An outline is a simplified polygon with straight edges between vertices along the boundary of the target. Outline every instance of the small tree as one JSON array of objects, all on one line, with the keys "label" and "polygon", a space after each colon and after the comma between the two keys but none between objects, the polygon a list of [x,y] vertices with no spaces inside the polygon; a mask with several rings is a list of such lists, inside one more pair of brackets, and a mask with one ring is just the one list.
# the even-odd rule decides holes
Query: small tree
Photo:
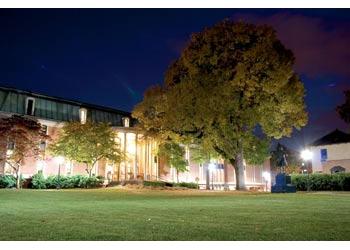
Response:
[{"label": "small tree", "polygon": [[187,167],[188,163],[187,162],[184,158],[185,151],[184,147],[183,147],[178,144],[174,142],[164,142],[159,145],[158,154],[161,157],[172,167],[176,170],[177,180],[178,183],[179,181],[179,173],[187,171]]},{"label": "small tree", "polygon": [[97,123],[87,122],[86,124],[82,124],[79,122],[70,122],[65,124],[59,136],[58,140],[53,143],[50,147],[50,149],[54,155],[61,155],[72,161],[75,161],[79,163],[84,163],[86,166],[86,171],[91,178],[92,174],[92,170],[97,162],[102,159],[106,159],[114,163],[119,163],[124,159],[124,155],[121,150],[119,144],[116,140],[117,136],[109,124],[103,123]]},{"label": "small tree", "polygon": [[45,140],[49,139],[42,127],[36,120],[27,118],[22,116],[14,115],[12,117],[0,119],[0,161],[7,163],[13,170],[16,181],[16,187],[20,189],[20,183],[21,169],[24,163],[26,158],[38,158],[40,155],[40,143]]}]

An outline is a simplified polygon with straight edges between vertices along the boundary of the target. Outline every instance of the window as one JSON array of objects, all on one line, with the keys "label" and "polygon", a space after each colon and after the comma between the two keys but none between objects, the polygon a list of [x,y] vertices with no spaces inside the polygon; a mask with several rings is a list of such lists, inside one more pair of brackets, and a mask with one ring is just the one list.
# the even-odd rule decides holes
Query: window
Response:
[{"label": "window", "polygon": [[40,141],[39,149],[40,147],[40,151],[45,151],[46,147],[46,143],[47,142],[43,141],[41,143]]},{"label": "window", "polygon": [[87,109],[83,108],[80,108],[79,111],[79,116],[81,124],[85,124],[87,119]]},{"label": "window", "polygon": [[129,127],[130,124],[128,123],[130,122],[128,117],[124,117],[123,120],[123,126],[125,127]]},{"label": "window", "polygon": [[48,134],[48,127],[46,125],[42,125],[42,132],[46,134],[47,136]]},{"label": "window", "polygon": [[328,156],[327,149],[322,149],[320,150],[321,156],[321,162],[323,162],[327,161]]},{"label": "window", "polygon": [[336,173],[340,173],[345,172],[345,168],[344,168],[340,166],[334,166],[334,167],[330,169],[330,170],[332,174]]},{"label": "window", "polygon": [[30,116],[34,115],[35,103],[35,99],[30,97],[29,96],[26,100],[26,104],[25,113],[27,115],[32,115]]},{"label": "window", "polygon": [[15,145],[14,142],[8,142],[7,145],[7,150],[14,150]]}]

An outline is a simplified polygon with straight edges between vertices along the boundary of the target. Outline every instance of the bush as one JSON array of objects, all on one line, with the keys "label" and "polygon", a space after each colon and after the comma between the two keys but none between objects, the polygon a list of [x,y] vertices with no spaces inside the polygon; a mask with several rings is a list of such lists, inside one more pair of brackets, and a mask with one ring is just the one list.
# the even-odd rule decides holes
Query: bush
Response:
[{"label": "bush", "polygon": [[86,179],[84,187],[89,188],[101,187],[104,181],[104,178],[100,176],[95,177],[94,175],[93,177],[89,177]]},{"label": "bush", "polygon": [[175,183],[174,186],[177,187],[185,187],[191,189],[199,189],[199,185],[196,183],[191,182],[189,183],[185,182],[181,182],[179,183]]},{"label": "bush", "polygon": [[144,186],[159,187],[165,187],[165,182],[157,181],[144,181],[143,184]]},{"label": "bush", "polygon": [[335,174],[316,174],[304,175],[300,174],[296,175],[292,175],[292,182],[296,187],[297,191],[306,191],[309,184],[310,190],[315,191],[350,191],[350,173],[337,173]]},{"label": "bush", "polygon": [[32,176],[32,188],[37,189],[42,189],[46,188],[48,189],[52,189],[63,188],[61,189],[70,188],[88,188],[101,187],[105,179],[101,176],[95,177],[96,176],[90,177],[78,175],[72,176],[62,176],[58,177],[57,175],[53,176],[49,176],[45,179],[43,175],[41,174],[37,174]]},{"label": "bush", "polygon": [[16,186],[16,180],[14,176],[10,175],[3,175],[5,176],[0,176],[0,188],[12,188]]},{"label": "bush", "polygon": [[45,178],[42,173],[38,173],[32,176],[32,188],[35,189],[45,189],[46,187],[46,182]]}]

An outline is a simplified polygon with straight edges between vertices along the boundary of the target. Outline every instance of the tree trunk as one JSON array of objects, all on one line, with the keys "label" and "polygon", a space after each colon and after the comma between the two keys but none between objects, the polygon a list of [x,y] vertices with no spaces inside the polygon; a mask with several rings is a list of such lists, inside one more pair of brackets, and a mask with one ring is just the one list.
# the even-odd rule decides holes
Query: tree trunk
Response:
[{"label": "tree trunk", "polygon": [[19,165],[16,171],[16,188],[19,189],[21,188],[20,181],[20,168]]},{"label": "tree trunk", "polygon": [[224,190],[227,191],[229,190],[228,179],[228,167],[226,159],[224,162]]},{"label": "tree trunk", "polygon": [[239,144],[239,149],[237,154],[236,155],[235,159],[230,159],[231,164],[234,166],[236,179],[236,190],[246,190],[245,179],[244,171],[243,156],[243,151],[242,146],[243,145]]},{"label": "tree trunk", "polygon": [[210,190],[210,173],[208,164],[207,163],[206,170],[206,190]]},{"label": "tree trunk", "polygon": [[179,171],[176,169],[177,183],[179,183]]}]

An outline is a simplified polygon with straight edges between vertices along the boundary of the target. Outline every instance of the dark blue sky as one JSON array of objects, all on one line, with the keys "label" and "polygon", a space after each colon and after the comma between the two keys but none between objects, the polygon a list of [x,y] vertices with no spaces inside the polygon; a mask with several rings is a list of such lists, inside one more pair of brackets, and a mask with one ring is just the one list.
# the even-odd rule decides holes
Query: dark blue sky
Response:
[{"label": "dark blue sky", "polygon": [[334,110],[336,106],[344,101],[342,91],[350,87],[350,14],[350,10],[324,9],[309,10],[295,9],[291,10],[283,9],[143,9],[22,9],[0,9],[0,84],[47,94],[131,111],[134,105],[141,100],[143,91],[149,86],[155,83],[161,83],[166,69],[171,61],[177,58],[185,42],[192,32],[200,31],[206,26],[210,26],[226,17],[260,23],[272,24],[283,43],[295,53],[297,60],[296,69],[304,81],[307,91],[306,101],[310,115],[309,125],[299,133],[295,133],[293,138],[282,140],[296,149],[304,142],[308,142],[337,127],[344,130],[346,126],[337,116]]}]

